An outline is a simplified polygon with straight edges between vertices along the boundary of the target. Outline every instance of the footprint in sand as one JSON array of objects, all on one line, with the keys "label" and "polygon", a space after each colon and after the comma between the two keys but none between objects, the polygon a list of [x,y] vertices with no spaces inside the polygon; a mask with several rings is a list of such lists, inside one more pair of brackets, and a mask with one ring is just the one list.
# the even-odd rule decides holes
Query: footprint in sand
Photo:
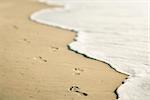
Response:
[{"label": "footprint in sand", "polygon": [[88,96],[88,94],[79,90],[81,89],[77,86],[71,86],[69,90],[69,91],[77,93],[81,95],[82,96]]},{"label": "footprint in sand", "polygon": [[50,46],[52,47],[48,48],[55,52],[59,50],[59,48],[54,46]]},{"label": "footprint in sand", "polygon": [[80,68],[75,68],[73,69],[75,73],[75,75],[80,75],[82,71],[83,73],[84,70]]},{"label": "footprint in sand", "polygon": [[19,29],[18,26],[14,25],[13,24],[13,28],[17,30]]},{"label": "footprint in sand", "polygon": [[28,43],[29,43],[31,42],[27,39],[25,38],[22,40]]},{"label": "footprint in sand", "polygon": [[39,60],[43,62],[47,62],[47,60],[40,56],[32,58],[35,60]]}]

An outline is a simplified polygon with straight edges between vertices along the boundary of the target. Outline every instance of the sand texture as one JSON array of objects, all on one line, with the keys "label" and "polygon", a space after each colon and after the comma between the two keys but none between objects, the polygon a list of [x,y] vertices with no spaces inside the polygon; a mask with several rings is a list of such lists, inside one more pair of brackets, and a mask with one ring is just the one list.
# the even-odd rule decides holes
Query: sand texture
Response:
[{"label": "sand texture", "polygon": [[0,0],[0,100],[115,100],[116,96],[114,91],[121,83],[127,76],[119,73],[110,68],[108,65],[101,62],[86,58],[81,55],[68,50],[67,45],[68,44],[73,41],[74,36],[75,38],[75,33],[69,31],[56,28],[36,23],[29,20],[29,16],[35,11],[46,8],[52,8],[55,6],[49,6],[39,3],[34,0]]}]

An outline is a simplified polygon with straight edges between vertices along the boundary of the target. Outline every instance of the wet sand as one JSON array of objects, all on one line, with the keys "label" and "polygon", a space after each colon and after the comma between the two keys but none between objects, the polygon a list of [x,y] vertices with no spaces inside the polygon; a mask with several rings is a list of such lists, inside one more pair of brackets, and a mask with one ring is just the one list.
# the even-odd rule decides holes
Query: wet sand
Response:
[{"label": "wet sand", "polygon": [[48,26],[39,24],[29,20],[29,16],[34,12],[46,8],[50,8],[52,9],[56,6],[50,6],[36,2],[35,0],[0,0],[0,63],[0,100],[115,100],[116,96],[114,92],[115,89],[122,84],[122,82],[127,76],[117,72],[111,68],[106,64],[102,62],[96,61],[85,57],[72,51],[68,50],[67,45],[68,44],[73,41],[74,36],[75,38],[75,33],[70,31]]}]

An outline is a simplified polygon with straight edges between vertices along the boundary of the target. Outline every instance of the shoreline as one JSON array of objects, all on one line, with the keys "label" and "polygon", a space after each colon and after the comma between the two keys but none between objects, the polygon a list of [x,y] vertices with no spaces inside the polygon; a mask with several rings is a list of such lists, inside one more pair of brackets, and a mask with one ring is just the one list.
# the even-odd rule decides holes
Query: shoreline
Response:
[{"label": "shoreline", "polygon": [[[106,100],[115,99],[115,95],[113,93],[117,87],[121,85],[121,83],[127,76],[119,73],[108,67],[108,65],[103,63],[99,61],[94,61],[88,58],[82,57],[82,54],[77,55],[76,53],[68,50],[67,44],[70,43],[75,36],[76,33],[64,29],[60,29],[45,25],[41,25],[35,22],[31,22],[28,18],[30,14],[42,8],[52,7],[50,6],[44,5],[37,2],[30,1],[24,1],[16,0],[12,1],[7,0],[1,1],[7,4],[10,3],[9,5],[14,4],[13,7],[8,7],[10,11],[9,12],[5,11],[4,14],[5,16],[9,16],[9,13],[14,14],[11,20],[6,23],[4,20],[1,25],[8,26],[3,29],[4,34],[0,34],[3,36],[2,41],[6,42],[1,44],[4,49],[5,47],[5,53],[11,55],[4,55],[3,56],[1,52],[2,57],[7,58],[7,64],[5,59],[0,58],[1,62],[1,66],[4,66],[4,69],[0,67],[2,72],[0,76],[3,82],[0,82],[1,87],[0,88],[0,92],[4,92],[0,95],[0,99],[1,98],[5,100],[12,97],[14,98],[11,100],[24,100],[29,99],[43,100],[41,99],[47,100],[51,99],[60,100],[71,100],[69,99],[88,100],[93,99],[93,100],[101,98],[101,100]],[[79,87],[84,93],[84,91],[89,95],[85,97],[73,91],[68,91],[70,87],[75,85]],[[32,8],[26,10],[24,4]],[[15,7],[18,3],[20,8],[21,7],[19,12],[16,6]],[[13,18],[16,13],[19,17],[15,19]],[[5,34],[5,30],[8,34],[13,32],[13,35],[9,35]],[[10,13],[13,9],[17,9],[14,13]],[[23,11],[27,14],[20,14],[18,13]],[[13,23],[13,30],[9,25]],[[116,80],[110,84],[111,80]],[[20,20],[22,21],[21,23],[16,20]],[[65,41],[62,37],[67,39]],[[10,47],[5,45],[9,44]],[[43,32],[45,34],[39,34]],[[10,73],[9,70],[13,70]],[[95,84],[93,87],[93,82]],[[15,61],[17,58],[17,62]],[[101,66],[100,68],[97,66]],[[9,29],[6,31],[7,28]]]},{"label": "shoreline", "polygon": [[[76,41],[78,41],[74,38],[78,37],[77,33],[78,35],[78,31],[72,29],[68,29],[57,26],[45,24],[32,20],[29,16],[29,20],[35,22],[35,23],[43,25],[47,27],[51,27],[63,30],[66,30],[74,33],[75,35],[73,39],[72,40],[68,45],[67,43],[67,46],[68,50],[80,55],[88,59],[94,60],[100,62],[100,63],[104,63],[108,65],[109,67],[117,72],[126,76],[128,77],[125,79],[125,80],[129,77],[127,76],[131,76],[127,73],[124,73],[120,71],[119,71],[113,67],[112,66],[112,65],[104,61],[90,57],[85,54],[79,52],[72,49],[71,48],[69,45],[70,43]],[[39,11],[36,11],[33,13],[37,12]],[[49,6],[51,6],[50,4]],[[45,3],[44,2],[44,4],[45,4]],[[57,7],[56,6],[56,8],[57,8]]]},{"label": "shoreline", "polygon": [[[120,86],[124,84],[125,84],[125,82],[128,78],[130,75],[127,74],[119,71],[116,69],[112,67],[112,65],[104,61],[99,60],[88,56],[87,55],[74,50],[70,48],[69,43],[67,46],[68,50],[69,50],[75,53],[76,54],[80,55],[88,59],[89,59],[100,62],[101,63],[103,63],[107,65],[112,69],[118,73],[122,74],[123,75],[127,76],[121,83],[114,91],[115,96],[116,94],[116,99],[119,99],[120,98],[118,92],[117,91]],[[77,34],[77,31],[73,30],[71,30],[63,28],[56,26],[49,25],[41,23],[34,21],[33,20],[29,18],[29,20],[30,20],[38,24],[44,25],[48,27],[52,27],[63,30],[67,30],[72,32],[76,34]],[[75,41],[76,41],[75,38],[74,38],[72,42]],[[78,35],[74,36],[77,37],[77,36]]]}]

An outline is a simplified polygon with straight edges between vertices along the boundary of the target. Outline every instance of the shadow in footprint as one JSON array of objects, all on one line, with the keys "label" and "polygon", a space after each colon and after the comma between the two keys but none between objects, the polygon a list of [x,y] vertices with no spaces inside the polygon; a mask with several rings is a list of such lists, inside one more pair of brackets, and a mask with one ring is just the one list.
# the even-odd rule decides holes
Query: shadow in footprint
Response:
[{"label": "shadow in footprint", "polygon": [[25,38],[22,40],[28,43],[30,43],[30,41]]},{"label": "shadow in footprint", "polygon": [[84,71],[83,69],[79,68],[74,68],[75,75],[80,75],[80,73]]},{"label": "shadow in footprint", "polygon": [[47,62],[47,60],[43,58],[40,56],[39,55],[39,59],[45,62]]},{"label": "shadow in footprint", "polygon": [[43,62],[47,62],[47,60],[40,56],[32,58],[35,60],[37,60],[38,59]]},{"label": "shadow in footprint", "polygon": [[19,27],[15,25],[13,25],[13,28],[17,30],[19,29]]},{"label": "shadow in footprint", "polygon": [[79,90],[81,89],[77,86],[71,86],[69,90],[72,92],[74,92],[78,93],[82,96],[88,96],[88,94]]},{"label": "shadow in footprint", "polygon": [[51,46],[50,49],[55,52],[58,50],[59,50],[59,48],[54,46]]}]

